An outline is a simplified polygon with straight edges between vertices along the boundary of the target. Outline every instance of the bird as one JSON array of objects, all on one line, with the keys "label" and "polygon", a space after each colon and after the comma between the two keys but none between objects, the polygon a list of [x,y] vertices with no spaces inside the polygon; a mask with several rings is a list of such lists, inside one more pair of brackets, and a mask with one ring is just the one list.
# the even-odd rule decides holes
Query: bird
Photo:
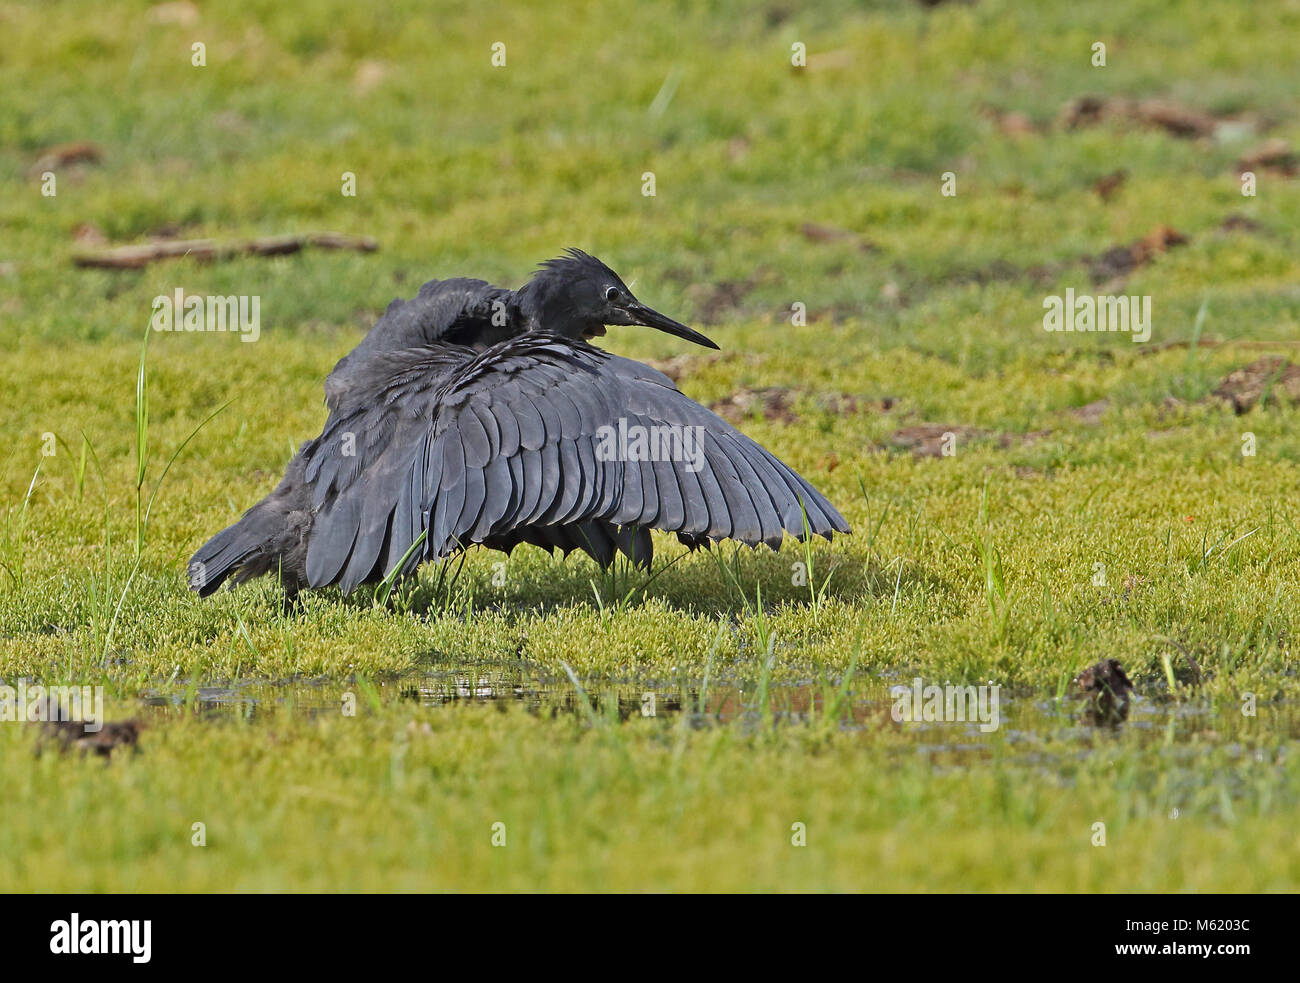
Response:
[{"label": "bird", "polygon": [[544,263],[518,291],[463,277],[429,281],[411,301],[394,300],[358,345],[338,362],[323,384],[328,417],[320,435],[301,444],[276,489],[195,552],[188,566],[188,586],[206,598],[230,578],[232,586],[259,576],[278,573],[287,605],[303,590],[336,586],[346,595],[362,584],[391,582],[476,544],[508,553],[523,542],[568,555],[579,548],[607,569],[620,553],[646,570],[654,557],[650,529],[668,531],[693,550],[726,539],[778,549],[786,533],[799,537],[851,532],[847,521],[805,478],[689,396],[657,369],[591,345],[611,326],[647,326],[707,348],[719,348],[710,338],[640,302],[615,272],[589,253],[572,248]]}]

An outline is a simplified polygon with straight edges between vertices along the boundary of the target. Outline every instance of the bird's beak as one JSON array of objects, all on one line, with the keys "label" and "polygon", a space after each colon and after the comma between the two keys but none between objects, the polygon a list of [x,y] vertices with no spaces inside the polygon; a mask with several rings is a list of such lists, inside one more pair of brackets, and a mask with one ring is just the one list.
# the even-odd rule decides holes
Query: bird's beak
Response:
[{"label": "bird's beak", "polygon": [[626,310],[633,323],[651,327],[711,349],[719,349],[718,345],[709,338],[687,326],[638,302],[633,302]]}]

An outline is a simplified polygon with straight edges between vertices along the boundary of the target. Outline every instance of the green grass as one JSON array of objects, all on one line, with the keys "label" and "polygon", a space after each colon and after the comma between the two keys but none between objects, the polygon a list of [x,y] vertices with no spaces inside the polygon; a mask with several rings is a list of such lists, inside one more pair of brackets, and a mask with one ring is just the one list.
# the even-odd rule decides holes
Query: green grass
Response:
[{"label": "green grass", "polygon": [[[875,719],[853,733],[827,734],[802,726],[776,736],[746,735],[735,725],[684,733],[678,722],[634,717],[619,726],[472,706],[435,709],[399,703],[349,719],[333,712],[309,720],[285,710],[248,723],[235,716],[216,723],[176,714],[147,735],[139,756],[111,765],[45,755],[8,775],[6,819],[0,830],[0,877],[17,888],[60,889],[304,890],[952,890],[1289,890],[1300,873],[1293,847],[1296,763],[1274,739],[1241,733],[1217,739],[1190,722],[1172,745],[1163,730],[1082,739],[1075,733],[1016,742],[998,735],[982,754],[928,751],[912,733]],[[23,742],[6,727],[3,753],[21,760]],[[1106,822],[1106,847],[1091,845],[1096,821]],[[807,846],[792,846],[794,823],[804,823]],[[193,824],[204,823],[205,847],[192,845]],[[492,846],[495,823],[505,823],[505,845]]]},{"label": "green grass", "polygon": [[[1206,398],[1223,375],[1267,353],[1297,358],[1297,182],[1261,171],[1258,198],[1242,198],[1233,162],[1268,137],[1299,143],[1294,9],[1182,3],[1009,5],[823,4],[807,14],[790,7],[589,5],[570,17],[548,9],[371,9],[319,0],[306,10],[253,2],[204,7],[196,24],[156,23],[146,5],[6,5],[0,73],[0,380],[7,447],[0,455],[0,678],[106,685],[111,718],[145,714],[140,753],[101,762],[34,752],[33,727],[0,725],[7,808],[0,812],[0,882],[16,890],[1294,890],[1299,882],[1295,639],[1300,542],[1300,410],[1274,398],[1242,417]],[[806,475],[844,511],[856,534],[830,544],[690,554],[659,536],[654,577],[522,548],[509,558],[484,551],[378,591],[314,593],[291,615],[264,581],[201,602],[184,588],[191,551],[273,487],[297,444],[323,424],[321,379],[389,301],[434,276],[473,274],[513,285],[567,244],[597,252],[651,305],[698,325],[719,282],[747,285],[707,328],[724,357],[692,359],[679,385],[705,404],[744,388],[795,387],[795,423],[750,419],[745,430]],[[1190,237],[1113,290],[1153,297],[1154,343],[1209,337],[1227,345],[1143,351],[1126,337],[1043,332],[1045,294],[1098,291],[1079,261],[1165,224]],[[380,251],[161,263],[129,273],[74,268],[74,231],[85,223],[124,243],[174,225],[188,238],[334,230],[375,236]],[[1064,103],[1083,94],[1170,99],[1216,114],[1269,121],[1271,129],[1198,142],[1116,121],[1068,133],[1052,123]],[[999,732],[892,723],[888,688],[911,679],[998,684],[1012,699]],[[140,350],[154,295],[260,295],[262,338],[155,333]],[[1065,693],[1078,670],[1118,657],[1142,698],[1119,729],[1091,728]],[[472,677],[487,665],[525,698],[412,703],[399,694],[433,674]],[[45,146],[80,140],[101,145],[101,163],[58,169],[58,196],[42,197],[30,167]],[[949,458],[913,458],[891,435],[921,422],[980,428]],[[682,355],[683,344],[656,333],[614,328],[608,345],[637,359]],[[266,684],[253,711],[200,712],[207,689]],[[983,110],[1024,111],[1041,132],[1007,136]],[[686,712],[619,715],[648,691]],[[808,239],[803,222],[838,226],[870,241]],[[1108,204],[1089,186],[1121,166],[1129,179]],[[1106,397],[1099,424],[1069,411]],[[789,66],[795,40],[814,58],[806,72]],[[1254,232],[1221,229],[1229,214],[1259,222]],[[1108,43],[1107,68],[1089,65],[1092,41]],[[858,396],[857,412],[831,412],[836,394]],[[190,66],[192,42],[207,43],[207,67]],[[358,197],[339,194],[342,172],[357,174]],[[794,822],[807,823],[807,848],[790,846]],[[959,194],[939,195],[940,174],[952,170]],[[507,67],[490,67],[496,40],[507,43]],[[207,847],[191,846],[192,823],[206,823]],[[492,847],[492,823],[506,823],[507,846]]]}]

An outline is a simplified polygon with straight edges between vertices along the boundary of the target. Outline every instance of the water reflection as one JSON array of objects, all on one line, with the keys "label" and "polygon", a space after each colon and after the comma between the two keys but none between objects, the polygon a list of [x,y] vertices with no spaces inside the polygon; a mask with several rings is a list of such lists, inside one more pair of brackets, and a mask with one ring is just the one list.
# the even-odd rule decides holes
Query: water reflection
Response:
[{"label": "water reflection", "polygon": [[[167,717],[191,712],[207,719],[255,719],[284,709],[307,716],[342,713],[349,702],[361,713],[373,700],[386,705],[402,701],[421,707],[518,708],[548,718],[575,715],[627,722],[645,718],[678,720],[697,728],[736,723],[744,730],[824,721],[828,705],[836,703],[836,693],[818,684],[773,685],[765,694],[756,684],[730,681],[637,684],[632,682],[590,683],[581,695],[569,679],[550,676],[514,661],[445,669],[433,668],[378,682],[311,679],[241,680],[189,689],[181,684],[146,696],[152,714]],[[936,720],[896,721],[884,680],[864,678],[838,707],[837,726],[843,730],[890,731],[897,738],[887,743],[885,754],[923,754],[938,763],[988,756],[1006,747],[1046,760],[1087,751],[1121,739],[1166,746],[1170,753],[1196,753],[1197,748],[1247,743],[1262,730],[1259,722],[1236,711],[1235,703],[1218,709],[1207,703],[1135,699],[1122,714],[1099,714],[1089,701],[1043,699],[1041,693],[1002,690],[999,729],[985,734],[977,723]],[[1300,718],[1291,704],[1269,706],[1267,732],[1300,737]]]}]

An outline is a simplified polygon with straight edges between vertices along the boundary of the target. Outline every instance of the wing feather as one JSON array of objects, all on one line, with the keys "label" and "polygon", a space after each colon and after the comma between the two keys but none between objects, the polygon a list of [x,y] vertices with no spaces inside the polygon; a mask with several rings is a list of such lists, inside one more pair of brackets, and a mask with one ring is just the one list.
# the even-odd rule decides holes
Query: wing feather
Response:
[{"label": "wing feather", "polygon": [[[847,532],[843,518],[805,479],[719,417],[683,395],[663,373],[583,344],[540,333],[515,338],[486,350],[411,348],[385,354],[385,383],[349,412],[332,413],[316,455],[307,462],[317,511],[307,562],[310,584],[339,583],[345,590],[390,572],[422,532],[429,536],[422,555],[435,560],[474,542],[509,549],[521,542],[568,551],[580,547],[605,564],[620,550],[640,564],[650,561],[650,527],[675,532],[690,546],[728,537],[777,547],[785,533],[802,533],[802,500],[812,533]],[[607,455],[609,427],[618,435],[621,419],[624,427],[646,427],[645,460],[624,460],[623,447]],[[347,432],[355,435],[359,449],[353,459],[334,450]],[[687,427],[697,428],[698,444],[685,436]],[[676,461],[689,447],[699,455]]]}]

